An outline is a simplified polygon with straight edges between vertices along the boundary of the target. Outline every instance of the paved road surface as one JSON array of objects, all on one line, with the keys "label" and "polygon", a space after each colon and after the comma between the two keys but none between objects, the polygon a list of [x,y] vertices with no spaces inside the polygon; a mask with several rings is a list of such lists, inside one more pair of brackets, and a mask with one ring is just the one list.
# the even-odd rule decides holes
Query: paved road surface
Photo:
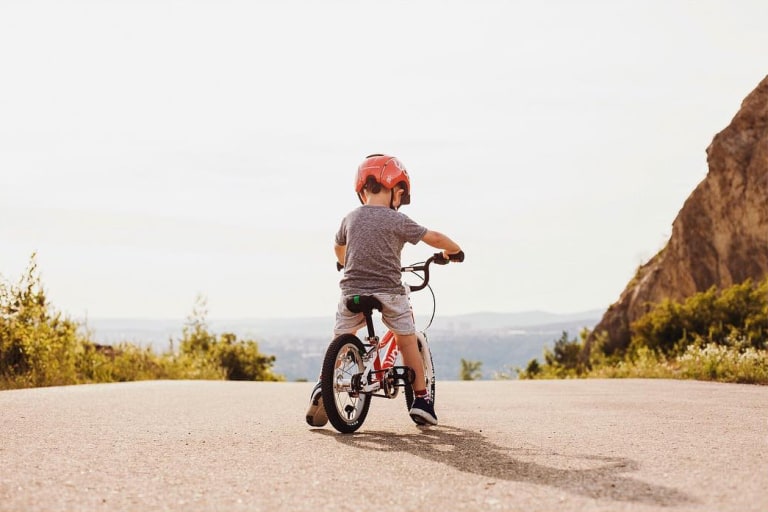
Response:
[{"label": "paved road surface", "polygon": [[587,380],[583,381],[516,381],[440,382],[437,396],[441,427],[421,430],[409,422],[403,400],[376,399],[364,427],[355,435],[339,435],[329,427],[309,430],[302,419],[312,383],[256,383],[172,381],[76,386],[0,392],[0,511],[244,510],[285,511],[425,510],[731,511],[768,511],[768,387],[681,381],[625,380]]}]

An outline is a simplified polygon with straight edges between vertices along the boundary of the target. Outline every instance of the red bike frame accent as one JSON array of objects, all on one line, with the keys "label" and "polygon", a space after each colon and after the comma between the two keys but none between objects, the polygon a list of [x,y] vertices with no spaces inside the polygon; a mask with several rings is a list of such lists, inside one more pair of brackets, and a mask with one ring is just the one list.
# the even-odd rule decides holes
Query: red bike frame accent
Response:
[{"label": "red bike frame accent", "polygon": [[377,373],[375,375],[374,380],[380,380],[383,374],[380,370],[385,370],[394,366],[399,350],[395,341],[393,332],[388,330],[378,344],[376,354],[376,358],[374,361],[374,369]]}]

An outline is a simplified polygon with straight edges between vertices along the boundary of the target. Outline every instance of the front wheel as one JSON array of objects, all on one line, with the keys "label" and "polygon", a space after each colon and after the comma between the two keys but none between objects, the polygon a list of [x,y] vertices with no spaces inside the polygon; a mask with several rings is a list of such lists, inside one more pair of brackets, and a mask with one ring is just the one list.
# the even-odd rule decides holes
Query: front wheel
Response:
[{"label": "front wheel", "polygon": [[360,374],[364,371],[364,364],[363,357],[366,352],[363,344],[354,334],[342,334],[332,341],[327,350],[324,359],[322,368],[321,387],[324,406],[329,420],[335,429],[342,433],[351,433],[357,430],[363,423],[368,413],[370,405],[370,395],[357,391],[359,384],[355,384],[353,377]]},{"label": "front wheel", "polygon": [[[422,332],[416,332],[417,338],[418,346],[422,361],[425,379],[425,385],[428,395],[434,405],[435,402],[436,392],[434,367],[431,352],[427,340],[426,334]],[[414,391],[411,383],[406,383],[405,390],[406,406],[410,412],[414,399]]]}]

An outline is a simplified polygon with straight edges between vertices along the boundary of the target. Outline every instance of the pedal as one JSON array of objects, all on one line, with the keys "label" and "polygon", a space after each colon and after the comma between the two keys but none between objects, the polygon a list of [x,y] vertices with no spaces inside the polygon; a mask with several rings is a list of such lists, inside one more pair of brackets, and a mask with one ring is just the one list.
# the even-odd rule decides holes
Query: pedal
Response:
[{"label": "pedal", "polygon": [[415,379],[415,373],[411,367],[405,366],[393,366],[390,370],[394,379],[398,383],[395,385],[401,386],[405,386],[405,384],[412,384]]},{"label": "pedal", "polygon": [[389,370],[373,370],[368,374],[367,381],[367,385],[371,385],[375,383],[379,383],[386,377],[385,373]]}]

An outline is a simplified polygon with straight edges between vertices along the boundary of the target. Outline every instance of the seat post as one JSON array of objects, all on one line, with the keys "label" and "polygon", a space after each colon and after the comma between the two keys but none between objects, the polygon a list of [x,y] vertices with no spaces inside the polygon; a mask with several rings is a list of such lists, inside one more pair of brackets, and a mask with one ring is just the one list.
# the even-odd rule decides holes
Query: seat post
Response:
[{"label": "seat post", "polygon": [[375,333],[372,316],[372,310],[368,310],[364,311],[364,315],[366,322],[367,329],[368,335],[368,339],[371,339],[375,337]]},{"label": "seat post", "polygon": [[374,309],[382,311],[383,307],[380,301],[373,296],[369,295],[356,295],[349,298],[346,303],[346,306],[349,311],[353,313],[362,313],[365,319],[368,335],[368,339],[376,339],[372,315]]}]

